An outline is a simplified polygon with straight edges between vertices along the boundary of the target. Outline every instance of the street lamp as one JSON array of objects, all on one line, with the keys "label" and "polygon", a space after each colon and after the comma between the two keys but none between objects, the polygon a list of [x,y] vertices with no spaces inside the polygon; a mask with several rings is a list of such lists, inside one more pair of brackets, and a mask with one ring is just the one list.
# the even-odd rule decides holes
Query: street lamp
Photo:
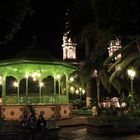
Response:
[{"label": "street lamp", "polygon": [[131,90],[130,94],[131,98],[130,103],[130,107],[132,105],[133,108],[134,106],[134,96],[133,85],[133,81],[136,74],[135,70],[133,69],[129,69],[128,68],[127,73],[131,81]]}]

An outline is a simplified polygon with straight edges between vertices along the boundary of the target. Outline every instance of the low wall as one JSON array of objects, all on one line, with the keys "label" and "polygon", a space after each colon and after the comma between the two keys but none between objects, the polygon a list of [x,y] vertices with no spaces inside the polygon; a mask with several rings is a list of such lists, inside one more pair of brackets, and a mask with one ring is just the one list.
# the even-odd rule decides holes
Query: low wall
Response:
[{"label": "low wall", "polygon": [[33,110],[34,111],[37,118],[40,114],[44,114],[43,115],[46,120],[51,119],[57,120],[71,118],[72,116],[72,105],[70,104],[63,104],[55,105],[51,104],[53,105],[27,105],[29,106],[25,105],[2,105],[1,108],[1,116],[6,120],[18,120],[22,118],[25,114],[30,115],[31,110]]}]

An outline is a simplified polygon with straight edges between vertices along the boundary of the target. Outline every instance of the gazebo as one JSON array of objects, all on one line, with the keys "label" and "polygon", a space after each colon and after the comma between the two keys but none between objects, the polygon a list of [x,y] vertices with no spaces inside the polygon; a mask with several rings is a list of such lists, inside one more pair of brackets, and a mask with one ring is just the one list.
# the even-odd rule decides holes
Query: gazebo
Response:
[{"label": "gazebo", "polygon": [[69,102],[69,76],[76,70],[75,66],[67,62],[57,60],[53,58],[46,58],[47,54],[46,50],[43,50],[39,47],[31,47],[26,50],[20,53],[14,58],[0,61],[0,67],[1,101],[1,114],[4,119],[13,120],[20,119],[26,112],[29,116],[30,110],[29,112],[29,107],[33,107],[32,108],[37,116],[43,114],[46,119],[58,119],[71,118],[71,110],[72,108]]}]

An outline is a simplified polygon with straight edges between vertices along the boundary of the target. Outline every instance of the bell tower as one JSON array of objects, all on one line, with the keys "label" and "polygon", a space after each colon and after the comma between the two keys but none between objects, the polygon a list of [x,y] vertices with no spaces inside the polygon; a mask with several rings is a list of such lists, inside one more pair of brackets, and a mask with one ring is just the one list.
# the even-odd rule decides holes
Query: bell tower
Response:
[{"label": "bell tower", "polygon": [[[113,55],[117,50],[121,49],[122,45],[121,47],[121,41],[117,38],[115,39],[110,41],[109,44],[108,50],[109,56],[109,57]],[[121,54],[118,54],[115,58],[115,60],[117,60],[121,58]]]},{"label": "bell tower", "polygon": [[63,38],[63,42],[62,46],[63,50],[63,60],[76,60],[76,46],[77,44],[72,42],[71,38],[68,38],[66,33],[65,35],[64,33]]}]

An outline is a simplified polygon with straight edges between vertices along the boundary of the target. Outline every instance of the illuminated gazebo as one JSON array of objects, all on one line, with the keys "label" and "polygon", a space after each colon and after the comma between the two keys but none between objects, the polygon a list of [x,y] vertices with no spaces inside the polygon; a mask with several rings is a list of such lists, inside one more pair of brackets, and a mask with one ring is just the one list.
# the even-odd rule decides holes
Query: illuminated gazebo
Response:
[{"label": "illuminated gazebo", "polygon": [[47,55],[46,51],[42,50],[40,52],[40,47],[31,47],[17,55],[14,59],[4,60],[0,62],[0,73],[1,95],[1,106],[2,110],[1,115],[6,119],[20,119],[25,112],[25,106],[32,106],[35,110],[37,117],[41,113],[43,113],[45,118],[52,118],[56,119],[71,118],[71,104],[69,104],[69,98],[68,89],[69,81],[69,77],[76,69],[76,67],[69,63],[63,61],[59,61],[53,58],[46,59]]}]

